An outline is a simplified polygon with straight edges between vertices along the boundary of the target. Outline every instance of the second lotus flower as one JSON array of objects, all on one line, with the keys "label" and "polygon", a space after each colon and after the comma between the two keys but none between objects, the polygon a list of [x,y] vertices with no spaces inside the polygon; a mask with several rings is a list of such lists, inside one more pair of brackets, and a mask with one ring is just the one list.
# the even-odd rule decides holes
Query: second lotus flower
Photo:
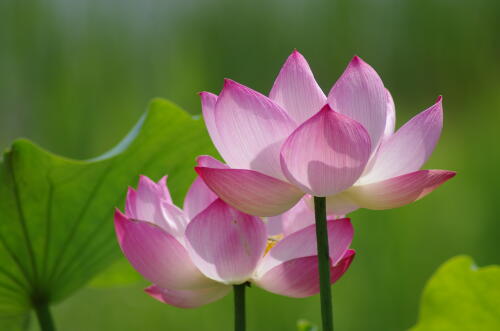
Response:
[{"label": "second lotus flower", "polygon": [[435,104],[416,116],[395,132],[395,111],[392,97],[373,68],[356,56],[326,97],[318,85],[306,61],[298,52],[294,51],[283,66],[268,97],[228,79],[219,96],[206,92],[201,93],[203,114],[207,127],[215,146],[230,168],[213,167],[201,161],[196,170],[211,189],[223,200],[237,209],[253,215],[270,216],[280,214],[294,206],[305,194],[327,198],[327,214],[343,215],[358,208],[383,209],[399,207],[425,196],[454,175],[453,171],[437,170],[419,170],[431,154],[439,138],[442,126],[442,104],[440,96]]},{"label": "second lotus flower", "polygon": [[[315,234],[315,225],[306,226],[297,231],[287,230],[284,237],[270,237],[265,224],[260,218],[243,213],[229,206],[210,191],[199,177],[194,181],[186,197],[183,211],[173,204],[164,178],[156,183],[145,177],[141,177],[137,190],[130,189],[127,197],[125,214],[115,211],[115,229],[121,249],[134,268],[154,284],[145,291],[158,300],[179,307],[187,308],[200,306],[216,300],[224,296],[232,289],[231,285],[250,282],[271,292],[292,297],[306,297],[319,292]],[[329,237],[335,239],[330,242],[331,284],[338,280],[349,266],[354,256],[354,251],[349,249],[353,234],[353,227],[348,219],[328,220]],[[218,161],[201,157],[202,161],[217,167],[226,167]]]}]

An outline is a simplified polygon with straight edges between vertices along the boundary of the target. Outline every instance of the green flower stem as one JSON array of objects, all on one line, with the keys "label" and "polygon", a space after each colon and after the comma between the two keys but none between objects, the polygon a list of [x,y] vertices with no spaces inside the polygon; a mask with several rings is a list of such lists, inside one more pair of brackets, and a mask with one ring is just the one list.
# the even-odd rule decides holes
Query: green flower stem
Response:
[{"label": "green flower stem", "polygon": [[329,252],[328,235],[326,217],[326,197],[316,197],[315,195],[314,200],[315,214],[318,262],[318,266],[320,286],[320,294],[321,310],[323,331],[334,331],[333,320],[333,311],[330,278],[330,263]]},{"label": "green flower stem", "polygon": [[47,304],[40,304],[35,307],[36,315],[40,326],[40,330],[43,331],[55,331],[55,328],[51,313],[50,312],[49,305]]},{"label": "green flower stem", "polygon": [[248,285],[245,283],[237,285],[233,285],[234,295],[234,331],[245,331],[246,329],[245,303],[245,287]]}]

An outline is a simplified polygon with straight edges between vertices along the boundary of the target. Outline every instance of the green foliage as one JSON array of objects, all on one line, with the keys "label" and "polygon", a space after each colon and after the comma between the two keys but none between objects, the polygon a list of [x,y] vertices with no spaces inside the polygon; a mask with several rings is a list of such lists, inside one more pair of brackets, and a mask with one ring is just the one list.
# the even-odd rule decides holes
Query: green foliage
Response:
[{"label": "green foliage", "polygon": [[500,266],[495,265],[482,268],[477,268],[471,258],[466,256],[458,256],[443,264],[430,280],[425,288],[421,303],[420,322],[410,331],[456,331],[460,330],[483,331],[500,330]]},{"label": "green foliage", "polygon": [[[151,103],[149,110],[125,139],[112,150],[97,158],[86,161],[70,160],[50,153],[26,140],[17,140],[4,155],[0,163],[0,315],[13,321],[18,316],[25,315],[33,305],[57,302],[67,297],[122,255],[116,243],[113,226],[113,206],[122,206],[128,185],[136,185],[139,174],[145,174],[157,179],[166,174],[170,175],[169,184],[173,198],[178,203],[196,174],[192,169],[197,155],[213,151],[202,122],[193,118],[175,105],[163,100],[156,100]],[[107,276],[111,282],[116,282],[116,274],[112,270],[133,272],[124,263],[112,267]],[[107,281],[105,277],[97,284]]]},{"label": "green foliage", "polygon": [[298,321],[297,322],[297,330],[300,331],[318,331],[318,328],[310,322],[306,320],[302,319]]}]

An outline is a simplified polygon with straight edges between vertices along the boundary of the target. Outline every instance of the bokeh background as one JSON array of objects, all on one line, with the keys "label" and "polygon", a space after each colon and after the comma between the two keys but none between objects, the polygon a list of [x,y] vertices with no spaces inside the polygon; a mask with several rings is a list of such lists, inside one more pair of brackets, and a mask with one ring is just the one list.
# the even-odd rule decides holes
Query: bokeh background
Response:
[{"label": "bokeh background", "polygon": [[[126,0],[1,0],[0,5],[0,148],[5,149],[15,137],[24,136],[59,154],[80,159],[93,157],[107,150],[121,139],[141,115],[151,98],[159,96],[172,100],[193,114],[201,112],[197,91],[219,92],[224,77],[229,77],[264,93],[268,92],[283,62],[295,47],[306,57],[326,93],[355,53],[376,68],[395,99],[398,126],[433,103],[438,94],[444,95],[445,125],[441,140],[426,168],[456,169],[458,176],[425,199],[400,209],[379,212],[362,210],[351,214],[356,230],[354,245],[359,253],[347,275],[334,286],[335,321],[339,330],[405,330],[416,322],[420,295],[426,281],[442,262],[456,254],[470,254],[480,266],[500,263],[500,224],[498,208],[500,181],[500,1],[422,0],[356,0],[330,1],[268,0],[264,1]],[[55,317],[60,330],[230,330],[232,321],[232,297],[196,310],[183,310],[160,304],[142,293],[143,284],[108,288],[86,288],[55,308]],[[294,300],[251,289],[248,294],[249,330],[293,330],[297,319],[304,318],[319,323],[318,297]]]}]

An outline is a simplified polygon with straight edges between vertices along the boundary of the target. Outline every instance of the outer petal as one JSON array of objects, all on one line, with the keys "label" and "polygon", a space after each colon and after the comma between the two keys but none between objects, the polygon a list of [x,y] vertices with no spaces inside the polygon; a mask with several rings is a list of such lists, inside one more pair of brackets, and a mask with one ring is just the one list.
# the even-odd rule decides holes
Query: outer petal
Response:
[{"label": "outer petal", "polygon": [[259,218],[242,213],[232,208],[221,200],[217,199],[206,209],[200,213],[191,221],[186,230],[186,236],[190,255],[194,263],[207,277],[226,284],[241,284],[250,278],[266,247],[267,238],[265,225]]},{"label": "outer petal", "polygon": [[363,126],[348,117],[334,111],[333,112],[327,104],[323,109],[296,129],[284,143],[281,152],[281,164],[284,173],[291,183],[295,184],[311,195],[320,196],[329,196],[342,191],[351,186],[361,175],[369,158],[371,149],[369,136]]},{"label": "outer petal", "polygon": [[227,203],[237,209],[249,214],[260,216],[273,216],[281,213],[287,210],[297,203],[303,194],[298,188],[288,183],[260,173],[252,170],[232,169],[220,169],[204,167],[196,167],[195,169],[200,176],[204,180],[208,187]]},{"label": "outer petal", "polygon": [[[256,279],[260,278],[271,269],[285,262],[295,259],[311,256],[316,256],[317,252],[315,225],[313,224],[297,232],[291,234],[287,236],[279,242],[264,257],[258,267],[256,273]],[[353,228],[349,219],[341,219],[327,221],[328,232],[329,236],[329,254],[333,264],[337,264],[344,255],[351,243],[353,235]]]},{"label": "outer petal", "polygon": [[205,305],[218,300],[225,296],[231,291],[231,287],[223,284],[217,284],[213,287],[194,290],[175,290],[163,288],[153,285],[145,289],[145,292],[154,298],[161,302],[181,308],[194,308]]},{"label": "outer petal", "polygon": [[328,102],[333,109],[361,123],[367,130],[371,138],[371,145],[374,150],[377,146],[379,141],[383,135],[386,126],[387,106],[388,99],[386,90],[379,76],[373,68],[355,55],[345,71],[333,87],[328,96]]},{"label": "outer petal", "polygon": [[184,204],[183,208],[184,212],[190,220],[194,218],[197,214],[206,208],[214,201],[217,199],[217,195],[211,191],[201,178],[197,177],[189,189],[184,201]]},{"label": "outer petal", "polygon": [[420,199],[431,192],[445,182],[455,176],[456,172],[443,170],[421,170],[415,172],[392,178],[379,182],[364,185],[354,186],[346,192],[353,201],[358,205],[363,208],[379,210],[399,207]]},{"label": "outer petal", "polygon": [[216,103],[215,118],[222,146],[219,152],[227,163],[233,168],[252,169],[277,178],[283,178],[279,162],[279,150],[282,143],[290,133],[296,127],[295,123],[281,107],[265,96],[233,81],[226,79],[224,87]]},{"label": "outer petal", "polygon": [[186,289],[201,288],[213,286],[214,282],[202,275],[191,261],[186,250],[174,237],[163,230],[159,227],[147,222],[131,220],[117,210],[115,213],[115,229],[119,244],[124,254],[135,269],[148,280],[162,287],[176,289]]},{"label": "outer petal", "polygon": [[[296,298],[307,297],[319,293],[319,281],[317,256],[311,256],[290,260],[275,267],[265,274],[262,278],[258,280],[257,285],[268,291],[278,294]],[[330,279],[331,284],[335,283],[348,269],[353,259],[355,254],[353,250],[348,250],[344,255],[337,265],[332,265],[330,272],[332,273]]]},{"label": "outer petal", "polygon": [[381,145],[371,170],[361,178],[359,184],[375,182],[419,170],[427,160],[431,154],[439,138],[441,132],[443,120],[442,103],[440,96],[436,103],[431,107],[416,116],[409,121]]},{"label": "outer petal", "polygon": [[288,58],[281,70],[270,93],[270,98],[285,109],[285,110],[295,122],[300,124],[318,112],[326,103],[326,97],[321,89],[316,82],[312,72],[305,58],[299,52],[295,50]]}]

